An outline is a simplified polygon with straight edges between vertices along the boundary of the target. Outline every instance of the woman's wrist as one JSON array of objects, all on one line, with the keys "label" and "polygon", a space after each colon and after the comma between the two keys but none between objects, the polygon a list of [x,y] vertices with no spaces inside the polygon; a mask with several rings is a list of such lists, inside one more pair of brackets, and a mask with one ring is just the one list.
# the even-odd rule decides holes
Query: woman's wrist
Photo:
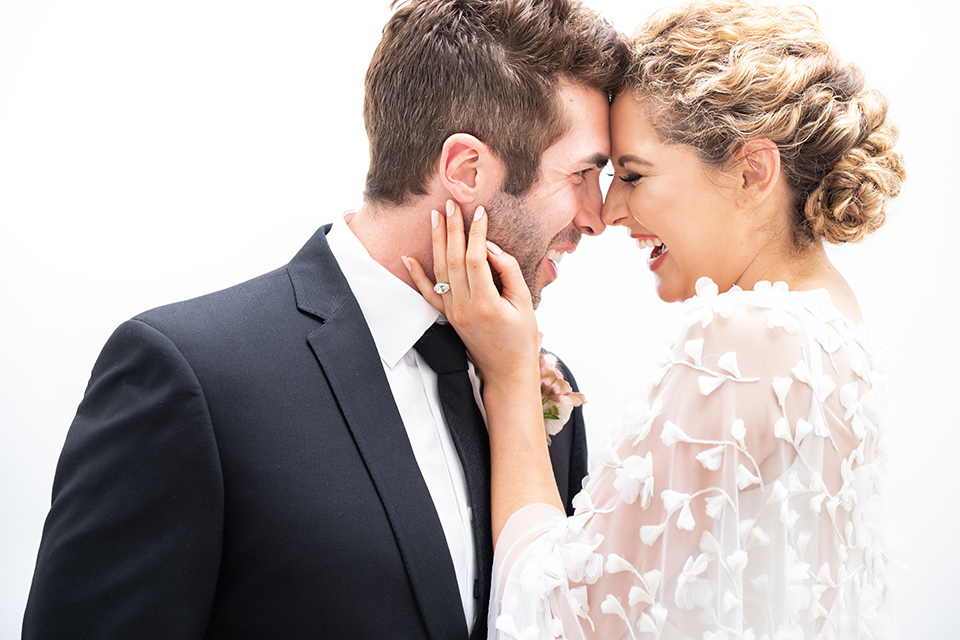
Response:
[{"label": "woman's wrist", "polygon": [[527,359],[511,367],[503,367],[491,376],[484,371],[480,370],[484,380],[485,397],[488,390],[496,394],[511,393],[519,389],[538,390],[540,383],[540,369],[536,357]]},{"label": "woman's wrist", "polygon": [[529,412],[536,415],[542,415],[540,389],[540,376],[538,367],[535,363],[490,377],[484,376],[483,393],[483,399],[488,415],[491,411],[496,412],[501,409],[508,415],[525,415]]},{"label": "woman's wrist", "polygon": [[492,448],[503,446],[510,448],[545,447],[546,439],[544,428],[542,404],[539,386],[539,377],[534,378],[529,376],[522,380],[518,378],[511,383],[500,380],[490,384],[484,383],[483,399],[487,416]]}]

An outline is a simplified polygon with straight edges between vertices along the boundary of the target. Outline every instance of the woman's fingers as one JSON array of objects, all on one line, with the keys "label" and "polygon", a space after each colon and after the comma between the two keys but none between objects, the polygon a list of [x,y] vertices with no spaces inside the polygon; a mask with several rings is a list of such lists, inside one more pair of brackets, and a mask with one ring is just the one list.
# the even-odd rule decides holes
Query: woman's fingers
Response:
[{"label": "woman's fingers", "polygon": [[[464,236],[464,222],[460,206],[451,200],[444,214],[432,213],[434,269],[437,286],[450,285],[442,294],[437,292],[431,279],[416,260],[406,257],[404,261],[413,282],[427,301],[445,316],[459,333],[478,368],[494,377],[508,379],[536,364],[537,328],[528,288],[516,259],[500,250],[495,244],[487,242],[488,218],[485,209],[479,206],[473,215],[469,237]],[[491,269],[500,275],[504,287],[502,298],[495,285]]]},{"label": "woman's fingers", "polygon": [[434,284],[426,274],[417,259],[401,256],[402,261],[410,273],[413,281],[424,298],[435,308],[442,313],[445,311],[444,306],[443,297],[435,291]]},{"label": "woman's fingers", "polygon": [[[417,287],[429,302],[448,317],[458,316],[457,309],[471,309],[470,316],[483,309],[494,309],[482,301],[489,299],[492,304],[501,298],[517,310],[531,306],[530,293],[516,259],[504,252],[493,243],[486,240],[488,217],[482,205],[476,208],[468,237],[465,237],[461,206],[453,200],[447,200],[445,213],[432,212],[434,272],[437,283],[450,285],[448,291],[441,294],[433,287],[433,283],[416,260],[406,257],[405,262]],[[496,288],[491,273],[491,268],[497,272],[503,285],[502,295]],[[466,321],[468,316],[456,320]]]},{"label": "woman's fingers", "polygon": [[466,259],[466,270],[472,299],[486,295],[495,298],[500,296],[495,287],[487,259],[486,237],[488,220],[484,207],[478,206],[475,211],[467,240]]},{"label": "woman's fingers", "polygon": [[517,260],[509,254],[504,252],[493,242],[487,241],[485,245],[486,251],[486,259],[499,276],[503,287],[502,297],[517,308],[521,308],[532,305],[531,294]]},{"label": "woman's fingers", "polygon": [[466,244],[462,211],[459,204],[452,200],[446,200],[446,217],[444,221],[446,226],[445,240],[446,244],[445,259],[447,279],[445,282],[449,283],[454,299],[467,299],[470,293],[465,264],[465,256]]}]

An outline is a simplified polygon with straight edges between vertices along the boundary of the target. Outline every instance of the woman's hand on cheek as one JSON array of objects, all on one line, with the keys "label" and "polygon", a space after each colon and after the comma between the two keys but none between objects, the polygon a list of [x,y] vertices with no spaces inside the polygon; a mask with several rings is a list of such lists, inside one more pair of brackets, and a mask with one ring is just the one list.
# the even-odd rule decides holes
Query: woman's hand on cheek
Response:
[{"label": "woman's hand on cheek", "polygon": [[[404,257],[414,282],[424,298],[442,313],[457,331],[487,383],[508,383],[527,379],[533,370],[538,375],[538,343],[537,326],[529,291],[517,262],[514,258],[486,240],[488,218],[483,207],[478,207],[474,214],[469,236],[465,238],[463,217],[460,206],[452,201],[447,201],[446,215],[431,211],[435,281],[449,283],[450,289],[441,295],[435,291],[433,283],[416,260]],[[497,272],[503,285],[503,293],[498,292],[492,277],[491,268]]]}]

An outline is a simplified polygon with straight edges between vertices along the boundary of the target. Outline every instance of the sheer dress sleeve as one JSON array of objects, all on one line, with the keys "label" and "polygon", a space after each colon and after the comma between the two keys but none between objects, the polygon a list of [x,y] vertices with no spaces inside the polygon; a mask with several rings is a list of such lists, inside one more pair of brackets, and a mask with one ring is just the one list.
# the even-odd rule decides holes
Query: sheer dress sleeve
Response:
[{"label": "sheer dress sleeve", "polygon": [[698,295],[686,302],[686,325],[653,384],[647,411],[619,443],[604,452],[575,501],[576,514],[569,518],[547,505],[529,505],[511,517],[497,545],[490,615],[491,638],[873,638],[891,626],[886,617],[886,561],[877,534],[877,486],[881,478],[877,438],[882,416],[877,401],[882,378],[875,372],[862,330],[836,312],[825,291],[789,293],[783,284],[762,283],[752,292],[736,290],[718,295],[712,281],[698,282]]}]

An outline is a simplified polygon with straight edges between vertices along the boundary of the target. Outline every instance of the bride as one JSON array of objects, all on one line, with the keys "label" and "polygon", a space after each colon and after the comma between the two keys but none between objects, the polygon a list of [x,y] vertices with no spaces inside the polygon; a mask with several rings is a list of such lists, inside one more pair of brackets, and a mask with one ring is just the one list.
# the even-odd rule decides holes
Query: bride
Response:
[{"label": "bride", "polygon": [[[882,380],[854,293],[827,258],[823,244],[859,241],[883,223],[886,200],[897,195],[904,173],[883,96],[864,89],[860,70],[837,60],[810,9],[713,2],[657,14],[635,36],[633,67],[611,110],[613,181],[604,205],[604,222],[625,226],[640,245],[652,247],[648,263],[663,301],[684,301],[684,324],[652,387],[647,414],[599,462],[575,502],[576,514],[566,519],[552,478],[541,413],[536,320],[516,261],[485,240],[487,215],[478,207],[465,240],[462,215],[440,216],[434,231],[435,277],[451,287],[441,296],[416,262],[407,261],[419,289],[455,326],[484,377],[483,395],[491,441],[493,526],[496,552],[490,618],[491,638],[877,638],[891,633],[886,559],[876,527],[884,419],[880,401]],[[502,280],[502,295],[494,285],[488,263]]]}]

